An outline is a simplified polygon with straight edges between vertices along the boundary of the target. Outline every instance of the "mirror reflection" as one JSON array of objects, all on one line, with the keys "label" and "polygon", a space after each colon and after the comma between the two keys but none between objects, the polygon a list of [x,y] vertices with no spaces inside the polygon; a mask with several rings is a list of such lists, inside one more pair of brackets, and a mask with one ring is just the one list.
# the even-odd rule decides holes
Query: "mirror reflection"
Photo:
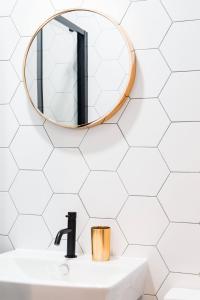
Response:
[{"label": "mirror reflection", "polygon": [[35,108],[48,119],[62,126],[71,127],[83,126],[101,119],[110,114],[115,110],[117,105],[127,96],[127,90],[133,83],[134,78],[133,74],[134,68],[134,54],[131,50],[125,36],[111,20],[98,13],[85,10],[74,10],[69,12],[57,15],[45,24],[37,33],[32,41],[26,58],[25,73],[26,85],[29,96]]}]

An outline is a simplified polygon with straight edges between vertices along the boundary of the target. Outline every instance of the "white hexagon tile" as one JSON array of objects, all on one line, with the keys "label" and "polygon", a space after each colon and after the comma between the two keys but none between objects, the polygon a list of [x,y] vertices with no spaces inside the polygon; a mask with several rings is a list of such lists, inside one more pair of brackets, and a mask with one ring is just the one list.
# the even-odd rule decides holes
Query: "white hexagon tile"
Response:
[{"label": "white hexagon tile", "polygon": [[10,240],[11,238],[12,243],[15,248],[21,248],[44,249],[48,248],[52,240],[51,234],[50,233],[42,217],[34,215],[20,215],[17,219],[12,228],[9,234]]},{"label": "white hexagon tile", "polygon": [[154,148],[130,148],[128,152],[122,161],[118,169],[118,173],[122,180],[129,194],[134,195],[139,195],[156,196],[167,177],[169,173],[168,169],[158,150]]},{"label": "white hexagon tile", "polygon": [[84,8],[88,8],[96,10],[104,13],[111,16],[112,17],[119,22],[121,22],[122,18],[123,18],[130,4],[129,0],[108,0],[110,1],[104,0],[83,0],[82,7]]},{"label": "white hexagon tile", "polygon": [[36,30],[39,25],[46,19],[54,13],[54,9],[50,1],[48,0],[43,0],[42,2],[39,0],[30,1],[22,0],[17,0],[16,4],[13,11],[12,12],[12,19],[14,22],[21,36],[29,36],[33,34]]},{"label": "white hexagon tile", "polygon": [[128,150],[128,146],[116,124],[105,124],[97,127],[89,129],[87,133],[80,146],[80,150],[81,150],[89,166],[93,170],[116,170],[119,164]]},{"label": "white hexagon tile", "polygon": [[16,2],[16,0],[8,0],[10,1],[5,1],[1,3],[0,12],[0,16],[9,16],[13,9]]},{"label": "white hexagon tile", "polygon": [[28,47],[28,43],[30,42],[30,37],[21,37],[15,49],[15,50],[12,55],[11,60],[10,60],[20,79],[22,80],[22,67],[24,58],[24,54],[27,47]]},{"label": "white hexagon tile", "polygon": [[164,5],[171,18],[175,21],[181,21],[197,19],[199,18],[200,2],[197,0],[193,0],[192,2],[189,0],[162,0],[162,2]]},{"label": "white hexagon tile", "polygon": [[44,175],[41,171],[20,171],[16,177],[12,185],[10,190],[10,194],[20,214],[32,214],[41,215],[43,212],[48,202],[52,195],[52,191]]},{"label": "white hexagon tile", "polygon": [[0,104],[4,104],[9,103],[19,83],[19,80],[17,75],[14,69],[9,61],[0,61],[0,73],[1,91]]},{"label": "white hexagon tile", "polygon": [[[61,247],[55,248],[53,242],[56,232],[68,224],[65,216],[69,210],[78,211],[77,228],[77,248],[79,253],[91,253],[90,227],[94,225],[109,225],[112,229],[111,252],[115,255],[148,257],[148,269],[143,300],[163,300],[166,293],[171,287],[200,288],[200,226],[200,207],[199,203],[200,191],[200,134],[200,91],[199,87],[200,77],[200,0],[194,0],[52,0],[10,0],[0,3],[0,177],[0,253],[16,248],[44,248],[52,250],[65,250],[66,240],[62,241]],[[94,128],[74,130],[57,127],[36,114],[26,96],[22,80],[22,68],[25,51],[31,36],[42,22],[57,11],[73,7],[80,7],[98,10],[112,17],[125,28],[136,50],[137,68],[135,85],[126,103],[118,113],[104,124]],[[90,17],[86,15],[76,19],[87,30],[89,21],[92,31],[89,38],[89,118],[97,118],[113,108],[113,101],[121,96],[123,84],[127,78],[129,66],[126,56],[126,49],[121,40],[102,17]],[[62,34],[57,27],[44,44],[45,52],[51,51],[53,59],[48,56],[44,64],[48,66],[44,83],[48,89],[52,107],[54,97],[59,97],[55,92],[65,89],[66,96],[71,97],[76,83],[75,72],[70,85],[55,81],[56,69],[64,67],[57,64],[54,46],[52,40]],[[29,69],[33,96],[36,91],[35,68]],[[69,118],[75,119],[72,107],[66,105],[66,109],[71,111]],[[103,72],[113,70],[112,80]],[[109,50],[111,41],[114,46],[115,52]],[[33,66],[35,57],[33,52],[31,60]],[[71,49],[76,50],[75,44],[71,43]],[[69,59],[64,53],[63,60]]]},{"label": "white hexagon tile", "polygon": [[0,222],[0,234],[5,235],[7,235],[12,227],[14,222],[16,219],[17,215],[17,211],[12,201],[12,200],[7,192],[0,192],[0,210],[2,213],[4,217],[1,217]]},{"label": "white hexagon tile", "polygon": [[63,10],[67,8],[69,8],[80,7],[83,1],[84,0],[53,0],[51,1],[56,10]]},{"label": "white hexagon tile", "polygon": [[158,100],[156,99],[136,99],[130,101],[118,123],[127,141],[130,146],[142,146],[151,147],[157,146],[169,125],[170,122]]},{"label": "white hexagon tile", "polygon": [[[90,173],[80,191],[80,196],[83,202],[89,213],[90,217],[103,218],[115,218],[127,197],[127,193],[116,172],[94,171]],[[115,206],[112,205],[113,201],[115,201]]]},{"label": "white hexagon tile", "polygon": [[200,20],[197,21],[179,22],[173,24],[162,43],[160,48],[170,67],[174,71],[185,71],[200,70],[200,59],[199,57],[200,45],[198,37],[200,32]]},{"label": "white hexagon tile", "polygon": [[[147,1],[141,1],[133,2],[129,8],[127,13],[123,19],[122,24],[131,38],[135,48],[136,49],[157,48],[162,40],[170,25],[171,21],[169,17],[160,2],[156,0],[149,0]],[[160,23],[160,26],[156,25]]]},{"label": "white hexagon tile", "polygon": [[77,193],[80,189],[87,176],[89,173],[89,169],[82,156],[79,150],[75,148],[74,149],[68,148],[56,148],[53,152],[48,161],[44,169],[45,174],[51,185],[54,192],[59,193]]},{"label": "white hexagon tile", "polygon": [[158,197],[166,213],[171,221],[177,222],[200,223],[200,200],[199,202],[200,194],[200,174],[194,173],[171,173],[161,190]]},{"label": "white hexagon tile", "polygon": [[[87,129],[80,129],[74,130],[60,127],[60,128],[54,124],[50,122],[46,121],[44,125],[45,128],[48,134],[50,139],[55,147],[78,147],[83,139],[87,131]],[[65,138],[62,137],[64,136]]]},{"label": "white hexagon tile", "polygon": [[[169,223],[167,218],[160,205],[155,197],[138,197],[130,196],[124,206],[119,215],[117,219],[130,245],[131,244],[152,245],[156,245],[159,239]],[[140,230],[137,229],[140,228]]]},{"label": "white hexagon tile", "polygon": [[137,72],[136,77],[135,84],[130,96],[133,98],[147,98],[158,97],[158,96],[167,80],[170,74],[170,70],[165,61],[158,50],[159,49],[153,49],[149,50],[136,50],[137,64]]},{"label": "white hexagon tile", "polygon": [[[0,18],[0,44],[2,45],[0,49],[0,60],[9,60],[17,44],[19,37],[18,31],[16,29],[11,19],[7,17],[3,18]],[[8,37],[9,35],[9,39]]]},{"label": "white hexagon tile", "polygon": [[172,223],[169,226],[159,242],[158,247],[170,271],[175,272],[190,273],[195,274],[199,274],[200,266],[200,259],[199,255],[200,247],[200,228],[199,224]]},{"label": "white hexagon tile", "polygon": [[27,98],[27,95],[26,95],[23,83],[20,83],[10,103],[13,111],[20,125],[42,125],[44,121],[44,120],[40,115],[35,113],[35,111],[30,103]]},{"label": "white hexagon tile", "polygon": [[52,151],[53,147],[43,127],[41,126],[21,126],[14,139],[11,145],[11,151],[18,165],[22,169],[42,169]]},{"label": "white hexagon tile", "polygon": [[18,128],[18,123],[9,105],[1,105],[0,108],[0,147],[8,147],[16,133]]},{"label": "white hexagon tile", "polygon": [[200,172],[200,159],[199,155],[200,147],[200,136],[199,138],[200,123],[196,122],[184,123],[177,123],[171,124],[159,146],[159,148],[167,163],[171,171],[194,172]]},{"label": "white hexagon tile", "polygon": [[17,175],[18,169],[14,159],[10,152],[8,148],[0,148],[0,171],[1,169],[0,176],[0,191],[8,191],[16,175]]},{"label": "white hexagon tile", "polygon": [[[172,74],[169,79],[167,83],[161,93],[159,97],[162,104],[169,116],[172,121],[200,121],[200,104],[199,102],[200,92],[199,88],[200,72],[177,72]],[[176,103],[176,105],[173,104]]]}]

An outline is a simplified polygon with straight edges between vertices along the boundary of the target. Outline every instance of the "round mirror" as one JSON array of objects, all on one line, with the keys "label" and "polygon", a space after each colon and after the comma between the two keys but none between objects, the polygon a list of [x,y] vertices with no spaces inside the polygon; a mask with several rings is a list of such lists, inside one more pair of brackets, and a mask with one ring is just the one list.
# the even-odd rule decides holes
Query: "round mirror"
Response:
[{"label": "round mirror", "polygon": [[82,9],[72,9],[55,15],[46,21],[37,31],[32,38],[25,56],[24,75],[25,86],[30,100],[37,111],[50,121],[64,127],[74,127],[93,126],[101,123],[113,116],[121,107],[132,89],[135,77],[135,54],[131,43],[120,25],[103,14],[93,11]]}]

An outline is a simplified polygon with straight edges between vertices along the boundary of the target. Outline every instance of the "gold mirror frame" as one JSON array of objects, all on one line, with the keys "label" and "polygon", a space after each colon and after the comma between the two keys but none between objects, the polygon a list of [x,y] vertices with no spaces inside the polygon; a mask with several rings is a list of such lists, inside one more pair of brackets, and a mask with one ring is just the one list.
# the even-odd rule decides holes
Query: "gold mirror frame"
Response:
[{"label": "gold mirror frame", "polygon": [[[35,110],[46,120],[52,123],[61,127],[70,128],[87,128],[95,126],[103,123],[111,118],[118,112],[125,102],[131,91],[133,87],[135,81],[136,73],[136,58],[134,49],[131,41],[127,35],[125,31],[119,23],[109,16],[101,12],[95,10],[80,8],[73,8],[71,9],[63,10],[53,15],[40,25],[32,37],[29,43],[25,53],[23,67],[23,80],[27,96]],[[29,92],[27,84],[26,75],[26,67],[28,54],[32,44],[38,33],[44,26],[56,17],[66,13],[73,12],[75,11],[86,11],[95,13],[100,15],[104,17],[110,21],[115,26],[122,36],[126,44],[129,51],[130,66],[129,71],[129,80],[120,99],[116,105],[112,110],[102,117],[94,121],[90,122],[86,124],[74,126],[60,124],[48,118],[37,109],[34,104]]]}]

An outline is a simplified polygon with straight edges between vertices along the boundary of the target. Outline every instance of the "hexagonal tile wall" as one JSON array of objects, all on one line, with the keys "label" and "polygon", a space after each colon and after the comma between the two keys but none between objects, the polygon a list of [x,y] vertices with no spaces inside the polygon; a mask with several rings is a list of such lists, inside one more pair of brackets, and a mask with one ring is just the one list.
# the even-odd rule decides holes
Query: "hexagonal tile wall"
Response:
[{"label": "hexagonal tile wall", "polygon": [[115,218],[126,199],[127,195],[126,191],[119,178],[116,172],[108,172],[94,171],[90,173],[80,191],[80,196],[83,202],[89,213],[90,217],[103,218]]},{"label": "hexagonal tile wall", "polygon": [[[44,125],[45,128],[55,148],[56,147],[78,147],[83,139],[87,131],[87,129],[79,129],[73,130],[65,128],[61,128],[50,122],[46,121]],[[65,136],[67,137],[63,139],[63,136]]]},{"label": "hexagonal tile wall", "polygon": [[9,16],[16,2],[16,0],[8,0],[10,1],[5,1],[1,3],[0,12],[0,16]]},{"label": "hexagonal tile wall", "polygon": [[157,146],[161,138],[164,134],[170,123],[170,122],[158,100],[154,99],[136,99],[130,101],[120,119],[118,123],[129,145],[134,146],[141,146],[152,147]]},{"label": "hexagonal tile wall", "polygon": [[168,67],[160,53],[157,49],[150,50],[136,50],[137,62],[137,71],[135,83],[134,88],[131,93],[131,98],[145,98],[158,97],[158,96],[167,80],[170,74],[170,71]]},{"label": "hexagonal tile wall", "polygon": [[0,253],[2,253],[13,250],[13,247],[11,243],[9,238],[7,237],[9,236],[1,236],[0,234]]},{"label": "hexagonal tile wall", "polygon": [[[0,60],[9,60],[17,44],[19,37],[19,35],[15,27],[10,18],[4,17],[6,18],[0,18],[0,44],[4,46],[0,48]],[[8,37],[9,35],[9,39]]]},{"label": "hexagonal tile wall", "polygon": [[1,91],[0,104],[4,104],[9,103],[19,83],[19,80],[16,73],[13,68],[10,62],[8,61],[0,61],[0,73]]},{"label": "hexagonal tile wall", "polygon": [[111,16],[119,22],[121,21],[127,10],[130,4],[129,0],[117,0],[119,1],[114,0],[110,0],[109,2],[106,0],[95,0],[95,3],[94,0],[83,0],[82,8],[88,8],[103,12],[104,13],[108,15],[110,14]]},{"label": "hexagonal tile wall", "polygon": [[[123,19],[122,24],[128,33],[132,40],[136,49],[154,48],[158,47],[160,43],[168,29],[171,23],[171,21],[160,2],[156,0],[150,0],[148,1],[141,1],[133,2],[127,13]],[[161,26],[157,26],[158,23]]]},{"label": "hexagonal tile wall", "polygon": [[[39,25],[46,19],[54,13],[54,10],[52,5],[50,1],[48,0],[44,0],[41,2],[40,0],[36,0],[28,2],[29,1],[23,0],[17,0],[16,4],[13,11],[12,12],[12,18],[18,30],[22,36],[27,36],[32,35]],[[23,19],[22,17],[23,14]]]},{"label": "hexagonal tile wall", "polygon": [[30,38],[28,37],[21,37],[19,41],[16,48],[15,49],[11,58],[11,62],[19,77],[22,81],[22,68],[24,56],[24,54],[30,40]]},{"label": "hexagonal tile wall", "polygon": [[124,254],[126,256],[146,257],[148,261],[147,262],[148,266],[147,277],[146,279],[144,293],[147,294],[156,294],[158,290],[168,274],[168,270],[165,264],[158,251],[155,247],[151,246],[150,246],[129,245],[126,250]]},{"label": "hexagonal tile wall", "polygon": [[11,150],[19,167],[22,169],[42,169],[52,151],[52,145],[43,127],[41,126],[21,126],[14,139],[11,145]]},{"label": "hexagonal tile wall", "polygon": [[[64,228],[66,228],[68,222],[66,217],[65,216],[71,211],[76,211],[77,213],[77,239],[80,234],[84,228],[89,218],[85,209],[80,199],[77,195],[71,194],[54,194],[47,207],[43,215],[46,222],[53,236],[54,237],[55,237],[58,231]],[[66,235],[64,238],[66,239]]]},{"label": "hexagonal tile wall", "polygon": [[200,247],[200,228],[199,224],[171,223],[163,236],[159,242],[158,247],[167,265],[172,272],[177,272],[188,273],[199,274],[200,266],[200,259],[199,255]]},{"label": "hexagonal tile wall", "polygon": [[199,101],[200,93],[199,86],[200,76],[200,72],[196,71],[197,72],[181,72],[173,73],[162,91],[159,97],[163,106],[167,112],[169,116],[172,121],[200,121],[200,105]]},{"label": "hexagonal tile wall", "polygon": [[200,200],[199,202],[200,194],[200,174],[192,173],[171,173],[161,190],[158,197],[170,220],[174,222],[183,222],[200,223]]},{"label": "hexagonal tile wall", "polygon": [[0,219],[0,234],[5,235],[7,235],[9,232],[17,216],[17,212],[15,207],[8,193],[6,192],[0,192],[0,211],[2,212],[2,216]]},{"label": "hexagonal tile wall", "polygon": [[156,198],[152,197],[135,197],[133,196],[128,198],[128,199],[120,213],[117,219],[129,243],[130,244],[153,245],[157,244],[159,239],[169,223],[167,218],[165,214],[159,204]]},{"label": "hexagonal tile wall", "polygon": [[159,148],[163,155],[171,171],[196,172],[200,171],[200,159],[199,155],[200,147],[200,141],[199,136],[200,124],[196,122],[191,123],[177,123],[171,124],[168,130],[160,144]]},{"label": "hexagonal tile wall", "polygon": [[200,4],[198,0],[193,0],[191,6],[191,1],[189,0],[162,0],[163,3],[169,14],[174,21],[183,21],[187,20],[198,19],[199,17]]},{"label": "hexagonal tile wall", "polygon": [[41,171],[20,171],[17,176],[10,190],[10,193],[15,204],[18,209],[19,213],[24,214],[32,214],[41,215],[43,212],[49,200],[52,195],[51,189],[44,175]]},{"label": "hexagonal tile wall", "polygon": [[0,147],[8,147],[14,136],[18,128],[18,123],[12,111],[8,105],[1,105],[0,108]]},{"label": "hexagonal tile wall", "polygon": [[68,8],[72,8],[81,6],[81,5],[83,1],[84,0],[51,0],[52,3],[56,10],[62,10]]},{"label": "hexagonal tile wall", "polygon": [[59,193],[76,193],[79,191],[89,172],[89,170],[79,150],[78,149],[60,148],[56,148],[53,152],[46,165],[44,171],[51,185],[54,192]]},{"label": "hexagonal tile wall", "polygon": [[127,242],[124,236],[115,220],[109,219],[97,219],[91,218],[93,219],[90,219],[87,225],[83,231],[79,239],[79,241],[80,245],[85,253],[91,253],[91,227],[94,226],[110,226],[111,228],[111,255],[117,256],[122,254],[126,248],[127,244]]},{"label": "hexagonal tile wall", "polygon": [[9,149],[4,148],[0,148],[0,171],[1,169],[0,176],[0,191],[8,191],[14,179],[17,174],[18,170],[17,166],[9,150]]},{"label": "hexagonal tile wall", "polygon": [[168,63],[173,71],[177,71],[200,70],[200,60],[199,56],[200,46],[199,40],[195,37],[200,34],[200,20],[197,21],[179,22],[173,24],[165,38],[160,48]]},{"label": "hexagonal tile wall", "polygon": [[97,127],[98,128],[93,128],[89,129],[87,133],[80,146],[80,150],[81,150],[89,166],[93,170],[116,170],[120,162],[128,149],[128,146],[123,137],[117,125],[111,124],[104,124]]},{"label": "hexagonal tile wall", "polygon": [[40,115],[36,113],[34,109],[30,103],[25,92],[24,86],[22,82],[17,89],[16,92],[13,97],[11,103],[10,102],[13,111],[16,116],[17,119],[21,126],[22,125],[42,125],[44,121],[44,120]]},{"label": "hexagonal tile wall", "polygon": [[29,215],[20,215],[17,220],[14,224],[10,233],[9,236],[15,248],[22,248],[43,249],[47,249],[50,244],[52,240],[52,238],[45,224],[43,219],[39,216]]},{"label": "hexagonal tile wall", "polygon": [[128,152],[119,167],[118,172],[129,194],[134,195],[139,195],[156,196],[169,173],[169,171],[158,150],[151,148],[130,148]]}]

